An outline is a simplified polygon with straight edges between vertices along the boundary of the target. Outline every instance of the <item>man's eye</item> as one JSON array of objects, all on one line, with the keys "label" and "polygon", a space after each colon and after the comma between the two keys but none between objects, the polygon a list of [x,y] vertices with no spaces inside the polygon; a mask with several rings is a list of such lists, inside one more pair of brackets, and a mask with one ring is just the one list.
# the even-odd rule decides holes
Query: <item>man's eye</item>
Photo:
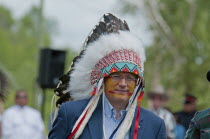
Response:
[{"label": "man's eye", "polygon": [[133,77],[129,77],[129,76],[125,78],[128,80],[135,80],[135,78]]},{"label": "man's eye", "polygon": [[119,79],[122,77],[118,75],[115,75],[111,77]]}]

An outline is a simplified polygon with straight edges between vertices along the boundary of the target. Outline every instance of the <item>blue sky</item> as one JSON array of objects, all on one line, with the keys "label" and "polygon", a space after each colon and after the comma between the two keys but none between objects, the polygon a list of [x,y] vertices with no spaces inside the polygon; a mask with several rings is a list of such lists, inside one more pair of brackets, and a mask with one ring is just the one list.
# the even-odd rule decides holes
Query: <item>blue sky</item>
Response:
[{"label": "blue sky", "polygon": [[[53,37],[53,46],[51,47],[57,48],[61,48],[68,47],[72,48],[78,52],[81,48],[83,43],[89,33],[98,22],[101,17],[105,13],[109,12],[114,14],[122,19],[126,20],[129,26],[131,31],[135,34],[142,40],[145,45],[149,45],[152,41],[152,33],[148,29],[148,24],[143,13],[139,13],[134,16],[127,14],[122,15],[119,11],[120,0],[90,0],[92,1],[84,0],[44,0],[44,14],[45,16],[56,20],[58,29]],[[14,17],[18,18],[28,11],[32,5],[38,5],[41,0],[0,0],[0,5],[5,5],[11,9],[13,13]]]}]

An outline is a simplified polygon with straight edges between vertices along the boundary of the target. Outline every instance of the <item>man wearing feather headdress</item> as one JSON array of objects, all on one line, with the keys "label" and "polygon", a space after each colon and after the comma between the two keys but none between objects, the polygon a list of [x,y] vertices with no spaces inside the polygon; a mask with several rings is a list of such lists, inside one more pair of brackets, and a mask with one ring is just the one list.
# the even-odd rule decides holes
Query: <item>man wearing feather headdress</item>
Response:
[{"label": "man wearing feather headdress", "polygon": [[143,46],[140,40],[135,37],[129,30],[127,23],[122,21],[111,14],[105,14],[102,19],[89,35],[84,45],[84,50],[73,61],[70,71],[59,79],[62,80],[55,91],[56,95],[63,97],[64,96],[69,96],[75,101],[70,101],[62,104],[58,112],[58,114],[53,124],[53,127],[49,134],[49,139],[62,139],[66,138],[70,139],[74,139],[78,138],[83,139],[138,139],[162,139],[166,138],[165,127],[164,121],[150,111],[140,107],[140,101],[142,100],[144,92],[144,81],[143,74],[145,58],[145,54]]}]

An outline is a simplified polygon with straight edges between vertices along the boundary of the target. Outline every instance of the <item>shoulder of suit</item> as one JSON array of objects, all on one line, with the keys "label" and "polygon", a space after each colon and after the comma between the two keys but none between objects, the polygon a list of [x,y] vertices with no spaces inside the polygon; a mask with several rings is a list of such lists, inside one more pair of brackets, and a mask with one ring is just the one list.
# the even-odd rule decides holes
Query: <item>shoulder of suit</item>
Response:
[{"label": "shoulder of suit", "polygon": [[143,119],[155,121],[160,121],[158,122],[162,121],[162,119],[151,111],[147,109],[143,108],[141,108],[141,115],[145,118]]},{"label": "shoulder of suit", "polygon": [[67,112],[76,112],[74,113],[79,112],[83,110],[84,110],[84,109],[87,105],[90,99],[83,99],[85,100],[70,101],[63,103],[62,104],[60,109],[63,109]]},{"label": "shoulder of suit", "polygon": [[88,103],[90,99],[83,99],[83,100],[69,101],[66,102],[61,105],[65,105],[66,107],[74,105],[80,106],[81,105],[87,105],[87,103]]}]

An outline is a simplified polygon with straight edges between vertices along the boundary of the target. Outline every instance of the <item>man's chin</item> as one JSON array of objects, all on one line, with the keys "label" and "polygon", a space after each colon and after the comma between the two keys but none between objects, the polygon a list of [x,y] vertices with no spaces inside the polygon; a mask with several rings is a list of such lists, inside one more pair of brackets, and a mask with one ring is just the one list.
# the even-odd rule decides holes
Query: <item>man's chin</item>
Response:
[{"label": "man's chin", "polygon": [[131,93],[127,91],[109,91],[109,93],[114,95],[121,96],[127,96],[128,97],[132,96],[132,93]]},{"label": "man's chin", "polygon": [[129,97],[125,96],[115,96],[115,99],[114,97],[115,102],[122,104],[127,104],[129,101]]}]

